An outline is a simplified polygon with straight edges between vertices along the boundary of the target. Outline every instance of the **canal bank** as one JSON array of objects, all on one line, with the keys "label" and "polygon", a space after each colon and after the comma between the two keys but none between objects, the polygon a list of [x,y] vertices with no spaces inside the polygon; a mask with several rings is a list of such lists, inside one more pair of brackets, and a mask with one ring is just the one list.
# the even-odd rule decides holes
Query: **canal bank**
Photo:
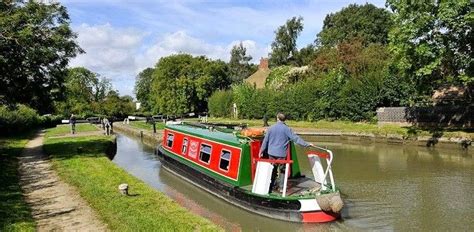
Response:
[{"label": "canal bank", "polygon": [[[473,139],[474,133],[463,133],[456,137],[449,137],[438,134],[435,136],[405,136],[398,134],[380,134],[356,132],[345,132],[333,130],[320,130],[312,128],[306,128],[296,127],[292,129],[296,132],[295,133],[307,140],[326,142],[337,141],[342,141],[346,143],[359,142],[391,144],[395,144],[407,146],[416,146],[437,148],[446,149],[453,149],[470,150],[472,153]],[[162,130],[157,130],[156,134],[150,129],[137,128],[123,123],[114,123],[114,129],[122,133],[140,138],[146,143],[150,145],[155,146],[162,140]]]},{"label": "canal bank", "polygon": [[[101,220],[106,223],[110,230],[129,231],[150,231],[157,230],[168,231],[172,230],[183,231],[218,231],[222,229],[207,220],[190,212],[177,204],[161,192],[157,191],[113,163],[106,155],[106,151],[111,151],[110,146],[115,144],[115,137],[102,135],[79,137],[48,136],[47,132],[44,147],[45,152],[50,156],[54,168],[61,178],[76,188],[80,194],[90,205],[98,215]],[[118,186],[126,182],[129,186],[129,193],[126,197],[118,191]],[[54,134],[54,129],[48,132]]]},{"label": "canal bank", "polygon": [[143,142],[144,143],[154,147],[159,144],[162,139],[163,134],[163,130],[157,130],[157,133],[153,133],[153,131],[151,130],[141,129],[133,127],[129,125],[118,122],[114,124],[114,130],[117,132],[125,134],[133,137],[140,138]]}]

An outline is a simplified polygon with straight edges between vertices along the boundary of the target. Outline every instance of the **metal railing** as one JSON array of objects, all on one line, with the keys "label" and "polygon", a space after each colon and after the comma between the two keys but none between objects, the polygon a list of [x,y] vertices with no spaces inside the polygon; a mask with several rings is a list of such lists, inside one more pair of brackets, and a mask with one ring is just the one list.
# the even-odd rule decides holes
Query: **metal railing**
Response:
[{"label": "metal railing", "polygon": [[[333,155],[332,151],[321,147],[316,146],[312,146],[312,147],[322,151],[316,151],[312,150],[307,152],[308,158],[316,156],[326,160],[326,168],[323,173],[321,180],[321,189],[326,191],[327,187],[327,182],[328,182],[327,178],[329,178],[330,185],[333,191],[336,191],[336,187],[332,170],[332,164],[334,155]],[[286,196],[288,182],[289,172],[289,168],[293,161],[288,159],[280,160],[269,159],[261,158],[255,158],[253,162],[267,162],[273,164],[285,164],[285,170],[283,188],[282,193],[282,197]],[[315,178],[316,180],[316,175]]]},{"label": "metal railing", "polygon": [[313,147],[323,151],[326,153],[323,153],[315,151],[308,151],[307,153],[308,157],[317,156],[317,157],[325,159],[327,165],[323,175],[321,179],[321,189],[324,190],[328,188],[326,186],[327,182],[327,178],[329,174],[329,179],[331,187],[333,191],[336,191],[336,187],[333,174],[332,171],[332,163],[334,155],[333,155],[332,151],[321,147],[315,146],[313,146]]},{"label": "metal railing", "polygon": [[[293,163],[293,161],[291,160],[277,160],[271,159],[257,158],[256,157],[255,162],[266,162],[274,164],[285,164],[285,172],[283,188],[282,192],[282,196],[284,197],[286,196],[287,184],[288,177],[289,173],[289,165]],[[278,170],[277,171],[278,173]]]}]

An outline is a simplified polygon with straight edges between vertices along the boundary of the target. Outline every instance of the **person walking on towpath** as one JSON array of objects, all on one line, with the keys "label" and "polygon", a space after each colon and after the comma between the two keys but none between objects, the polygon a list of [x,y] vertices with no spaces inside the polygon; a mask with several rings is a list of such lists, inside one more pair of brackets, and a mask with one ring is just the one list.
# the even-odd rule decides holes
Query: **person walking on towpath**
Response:
[{"label": "person walking on towpath", "polygon": [[[294,142],[305,147],[314,146],[313,144],[306,142],[298,136],[285,124],[286,116],[282,113],[277,113],[277,123],[268,128],[263,141],[260,149],[259,156],[262,157],[266,152],[269,156],[269,159],[274,160],[285,160],[287,155],[287,151],[290,141]],[[277,191],[282,191],[284,182],[285,164],[275,164],[273,169],[270,187],[270,190]],[[278,181],[278,185],[274,184]]]},{"label": "person walking on towpath", "polygon": [[74,134],[75,134],[75,132],[76,118],[74,114],[71,114],[71,116],[69,120],[69,122],[71,125],[71,133]]}]

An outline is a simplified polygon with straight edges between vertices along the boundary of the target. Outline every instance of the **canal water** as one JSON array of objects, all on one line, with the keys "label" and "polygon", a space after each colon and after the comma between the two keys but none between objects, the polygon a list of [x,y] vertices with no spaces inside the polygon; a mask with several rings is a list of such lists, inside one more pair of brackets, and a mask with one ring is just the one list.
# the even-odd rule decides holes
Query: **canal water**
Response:
[{"label": "canal water", "polygon": [[[426,231],[474,231],[474,162],[472,151],[457,149],[444,150],[421,147],[381,144],[366,142],[348,143],[314,142],[334,151],[335,157],[333,168],[337,186],[341,189],[345,203],[345,207],[342,213],[342,219],[332,223],[320,224],[304,224],[292,223],[271,219],[248,212],[221,200],[177,177],[162,168],[158,159],[154,154],[154,148],[145,145],[138,140],[119,134],[117,138],[117,154],[112,161],[146,183],[169,196],[182,206],[197,214],[205,217],[229,231],[360,231],[364,230],[403,231],[421,230]],[[312,175],[305,157],[299,157],[303,172],[308,176]]]}]

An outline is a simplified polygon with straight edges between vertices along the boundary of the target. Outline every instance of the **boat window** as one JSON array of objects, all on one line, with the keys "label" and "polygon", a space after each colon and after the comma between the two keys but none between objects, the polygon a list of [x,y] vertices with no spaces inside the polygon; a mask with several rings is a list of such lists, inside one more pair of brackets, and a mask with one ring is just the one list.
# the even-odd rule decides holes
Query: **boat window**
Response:
[{"label": "boat window", "polygon": [[219,168],[222,170],[227,171],[229,170],[229,166],[231,157],[231,155],[230,151],[224,150],[222,150],[221,153],[220,157]]},{"label": "boat window", "polygon": [[185,155],[186,155],[188,143],[188,139],[185,138],[183,141],[182,150],[182,154]]},{"label": "boat window", "polygon": [[199,158],[202,161],[206,163],[209,163],[211,155],[211,146],[205,144],[201,144],[201,146]]},{"label": "boat window", "polygon": [[174,139],[174,135],[170,133],[168,133],[167,140],[167,146],[171,148],[173,144]]}]

